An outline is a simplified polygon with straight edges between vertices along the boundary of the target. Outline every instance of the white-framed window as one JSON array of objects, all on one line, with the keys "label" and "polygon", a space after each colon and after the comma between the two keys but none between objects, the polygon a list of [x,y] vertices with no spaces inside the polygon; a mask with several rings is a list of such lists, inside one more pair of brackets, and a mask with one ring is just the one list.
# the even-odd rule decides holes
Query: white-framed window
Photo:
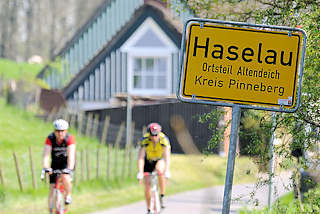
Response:
[{"label": "white-framed window", "polygon": [[168,74],[167,76],[168,61],[167,57],[134,57],[133,62],[133,82],[132,89],[133,91],[138,90],[150,90],[167,91],[168,85]]},{"label": "white-framed window", "polygon": [[150,17],[145,20],[126,42],[122,46],[120,49],[122,53],[127,53],[127,58],[128,62],[127,66],[128,74],[128,92],[135,95],[150,96],[158,95],[163,96],[171,95],[172,87],[172,67],[172,54],[178,52],[178,49],[172,41],[154,20]]}]

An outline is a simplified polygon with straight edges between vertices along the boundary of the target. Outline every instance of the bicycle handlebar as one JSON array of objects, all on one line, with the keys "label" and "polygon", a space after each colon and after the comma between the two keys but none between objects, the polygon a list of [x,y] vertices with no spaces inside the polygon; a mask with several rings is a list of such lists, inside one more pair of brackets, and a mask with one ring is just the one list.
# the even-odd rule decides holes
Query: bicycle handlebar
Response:
[{"label": "bicycle handlebar", "polygon": [[144,176],[161,176],[164,174],[157,171],[152,171],[154,172],[149,173],[151,172],[144,172]]},{"label": "bicycle handlebar", "polygon": [[[57,169],[55,170],[50,171],[53,173],[51,174],[57,174],[57,175],[61,174],[65,174],[67,173],[63,173],[63,170]],[[42,169],[41,174],[41,180],[42,180],[45,178],[45,174],[49,172],[49,171],[44,170],[46,169]]]}]

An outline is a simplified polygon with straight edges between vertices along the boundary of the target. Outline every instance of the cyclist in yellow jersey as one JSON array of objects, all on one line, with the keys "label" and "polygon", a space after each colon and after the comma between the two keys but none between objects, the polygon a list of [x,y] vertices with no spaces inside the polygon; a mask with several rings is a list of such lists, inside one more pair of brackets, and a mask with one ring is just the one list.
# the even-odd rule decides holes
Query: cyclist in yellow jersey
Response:
[{"label": "cyclist in yellow jersey", "polygon": [[147,133],[143,137],[140,143],[140,147],[138,157],[138,171],[137,178],[139,181],[144,180],[145,190],[145,197],[147,205],[148,213],[150,213],[150,211],[151,185],[150,187],[151,180],[150,176],[144,177],[144,172],[148,172],[150,173],[155,170],[159,172],[159,177],[160,197],[161,207],[164,208],[164,201],[166,180],[165,179],[170,177],[170,170],[169,172],[170,160],[171,148],[169,140],[167,136],[162,132],[161,127],[158,123],[150,123],[147,129]]}]

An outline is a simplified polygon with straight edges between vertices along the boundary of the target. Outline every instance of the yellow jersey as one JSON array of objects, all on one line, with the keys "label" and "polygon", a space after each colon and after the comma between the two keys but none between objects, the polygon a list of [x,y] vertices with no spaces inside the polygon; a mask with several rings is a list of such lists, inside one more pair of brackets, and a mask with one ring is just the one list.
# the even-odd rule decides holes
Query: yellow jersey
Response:
[{"label": "yellow jersey", "polygon": [[160,136],[160,140],[154,146],[154,144],[149,138],[150,134],[148,133],[144,135],[141,141],[140,146],[144,148],[146,153],[146,159],[149,160],[153,160],[153,161],[162,159],[163,157],[164,146],[165,147],[170,146],[170,143],[168,138],[164,133],[160,132],[159,134]]}]

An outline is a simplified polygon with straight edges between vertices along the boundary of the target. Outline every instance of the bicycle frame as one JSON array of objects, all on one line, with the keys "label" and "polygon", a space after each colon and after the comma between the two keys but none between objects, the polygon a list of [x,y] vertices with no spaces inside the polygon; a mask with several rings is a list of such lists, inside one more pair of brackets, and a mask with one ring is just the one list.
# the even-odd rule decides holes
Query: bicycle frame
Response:
[{"label": "bicycle frame", "polygon": [[61,170],[54,170],[53,173],[57,175],[56,178],[55,186],[53,192],[53,198],[52,203],[50,206],[50,208],[55,208],[55,214],[65,214],[67,211],[65,204],[64,197],[64,188],[62,183],[61,174],[62,174]]},{"label": "bicycle frame", "polygon": [[152,213],[155,214],[159,214],[161,210],[159,194],[158,189],[158,172],[154,171],[151,173],[145,173],[146,176],[151,176],[151,191],[150,208]]},{"label": "bicycle frame", "polygon": [[[65,204],[64,195],[64,188],[62,182],[61,176],[62,172],[61,170],[53,170],[53,172],[52,173],[57,175],[55,185],[52,194],[52,198],[51,202],[49,206],[50,214],[64,214],[67,212],[67,208]],[[44,175],[46,173],[43,171],[42,170],[41,179],[44,179]]]}]

